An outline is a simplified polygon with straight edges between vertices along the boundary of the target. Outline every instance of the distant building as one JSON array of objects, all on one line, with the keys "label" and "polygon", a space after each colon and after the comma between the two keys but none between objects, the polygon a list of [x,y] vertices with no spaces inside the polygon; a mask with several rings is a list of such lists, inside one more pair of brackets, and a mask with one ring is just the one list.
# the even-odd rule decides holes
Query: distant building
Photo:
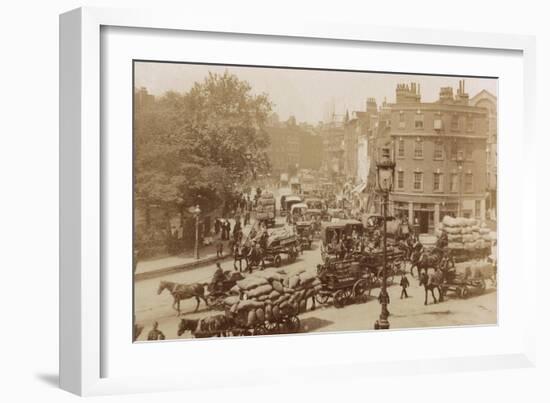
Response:
[{"label": "distant building", "polygon": [[422,233],[430,232],[436,227],[444,215],[473,217],[485,220],[487,181],[486,149],[489,129],[487,108],[470,105],[470,97],[465,90],[465,81],[461,80],[456,95],[451,87],[441,87],[439,99],[434,102],[421,102],[420,85],[415,83],[398,85],[396,89],[396,102],[385,106],[385,116],[380,118],[378,134],[374,141],[377,150],[387,144],[392,148],[396,166],[394,189],[390,197],[391,209],[393,214],[407,217],[410,223],[418,222]]},{"label": "distant building", "polygon": [[137,114],[144,108],[151,105],[154,101],[154,95],[148,93],[147,87],[142,87],[134,90],[134,106]]},{"label": "distant building", "polygon": [[344,171],[344,118],[345,117],[333,114],[330,121],[323,123],[320,129],[323,142],[323,169],[328,175],[330,179],[336,182],[343,182],[345,174]]},{"label": "distant building", "polygon": [[321,166],[322,142],[322,138],[316,133],[314,128],[305,124],[297,124],[295,119],[292,116],[288,121],[280,123],[274,119],[269,120],[270,126],[265,127],[270,139],[270,145],[268,149],[268,153],[272,167],[272,174],[277,176],[283,173],[297,172],[300,169],[306,169],[319,170]]},{"label": "distant building", "polygon": [[497,206],[497,179],[498,174],[497,157],[497,97],[486,90],[483,90],[470,99],[470,105],[480,108],[486,108],[488,116],[488,132],[486,152],[487,156],[487,185],[488,195],[486,208],[489,213],[488,215],[492,220],[496,220]]}]

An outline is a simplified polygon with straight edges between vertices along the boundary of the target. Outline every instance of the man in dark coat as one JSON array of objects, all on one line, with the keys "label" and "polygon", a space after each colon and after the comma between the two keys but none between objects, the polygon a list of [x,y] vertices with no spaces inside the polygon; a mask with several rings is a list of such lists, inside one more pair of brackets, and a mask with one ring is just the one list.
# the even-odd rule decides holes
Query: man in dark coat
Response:
[{"label": "man in dark coat", "polygon": [[153,325],[153,329],[148,333],[147,341],[165,340],[165,335],[161,332],[163,331],[158,330],[158,323],[156,320]]},{"label": "man in dark coat", "polygon": [[410,286],[409,281],[406,275],[404,274],[403,274],[400,281],[400,285],[402,288],[400,299],[404,298],[402,297],[408,298],[407,289]]}]

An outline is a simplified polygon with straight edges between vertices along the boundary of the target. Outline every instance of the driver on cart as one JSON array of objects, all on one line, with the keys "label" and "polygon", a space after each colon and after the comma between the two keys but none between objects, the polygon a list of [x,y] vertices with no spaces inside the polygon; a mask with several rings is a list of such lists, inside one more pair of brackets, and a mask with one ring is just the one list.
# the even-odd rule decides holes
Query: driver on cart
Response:
[{"label": "driver on cart", "polygon": [[224,288],[223,287],[223,283],[226,279],[226,277],[221,266],[219,262],[216,263],[217,268],[214,274],[210,284],[208,288],[210,292]]}]

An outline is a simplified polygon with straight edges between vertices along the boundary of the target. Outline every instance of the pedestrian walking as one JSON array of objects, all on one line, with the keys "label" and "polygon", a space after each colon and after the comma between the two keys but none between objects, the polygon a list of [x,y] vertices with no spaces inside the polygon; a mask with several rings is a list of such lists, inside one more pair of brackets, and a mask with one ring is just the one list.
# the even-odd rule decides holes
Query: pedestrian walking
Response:
[{"label": "pedestrian walking", "polygon": [[407,289],[408,288],[410,284],[408,279],[406,275],[404,274],[402,274],[400,282],[400,285],[402,288],[400,299],[404,298],[402,297],[408,298]]},{"label": "pedestrian walking", "polygon": [[148,333],[147,341],[165,340],[165,336],[162,331],[158,330],[158,323],[156,320],[153,325],[153,329]]},{"label": "pedestrian walking", "polygon": [[222,258],[223,256],[224,243],[223,240],[220,239],[217,244],[216,247],[216,254],[218,258]]}]

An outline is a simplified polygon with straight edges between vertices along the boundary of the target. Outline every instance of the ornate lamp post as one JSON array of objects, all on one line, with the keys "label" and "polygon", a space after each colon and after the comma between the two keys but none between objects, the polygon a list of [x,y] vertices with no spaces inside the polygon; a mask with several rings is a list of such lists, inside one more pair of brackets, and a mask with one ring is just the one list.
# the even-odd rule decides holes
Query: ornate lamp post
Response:
[{"label": "ornate lamp post", "polygon": [[377,189],[383,200],[382,206],[383,224],[383,276],[379,300],[381,307],[381,311],[379,319],[375,322],[374,326],[375,330],[382,329],[390,329],[390,324],[388,320],[389,313],[387,307],[389,303],[389,296],[387,292],[387,211],[390,191],[392,192],[395,167],[395,163],[391,157],[389,148],[382,148],[382,154],[381,159],[376,163],[377,175]]},{"label": "ornate lamp post", "polygon": [[456,159],[458,173],[459,185],[459,194],[458,201],[457,216],[460,217],[462,216],[462,176],[463,172],[464,158],[460,155],[458,155]]},{"label": "ornate lamp post", "polygon": [[194,215],[195,219],[195,246],[194,251],[195,257],[198,261],[199,257],[199,235],[200,215],[201,211],[199,205],[194,206],[188,210]]}]

